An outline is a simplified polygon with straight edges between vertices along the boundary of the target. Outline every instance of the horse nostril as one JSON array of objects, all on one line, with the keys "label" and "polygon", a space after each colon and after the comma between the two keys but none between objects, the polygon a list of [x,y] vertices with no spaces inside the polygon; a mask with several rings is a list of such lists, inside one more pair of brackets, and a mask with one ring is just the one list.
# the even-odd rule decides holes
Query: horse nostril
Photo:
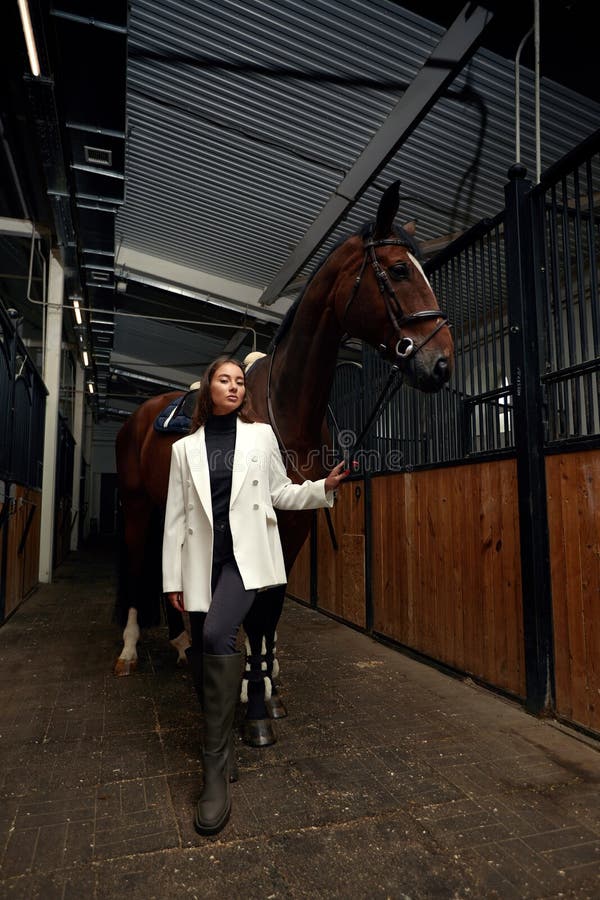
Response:
[{"label": "horse nostril", "polygon": [[436,378],[439,382],[444,383],[449,379],[449,366],[448,361],[445,357],[441,357],[436,363],[434,370],[434,374]]}]

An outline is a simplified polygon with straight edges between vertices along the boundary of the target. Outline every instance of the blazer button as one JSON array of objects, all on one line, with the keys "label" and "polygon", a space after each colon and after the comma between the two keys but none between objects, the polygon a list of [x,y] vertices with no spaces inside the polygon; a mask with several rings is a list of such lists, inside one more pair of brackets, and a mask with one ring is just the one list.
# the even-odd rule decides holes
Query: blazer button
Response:
[{"label": "blazer button", "polygon": [[195,507],[191,504],[189,504],[188,507],[189,510],[193,510],[194,508]]},{"label": "blazer button", "polygon": [[253,462],[257,462],[258,461],[258,457],[256,456],[254,456],[251,458]]},{"label": "blazer button", "polygon": [[254,504],[253,507],[254,510],[258,510],[259,509],[259,505],[258,504]]},{"label": "blazer button", "polygon": [[259,484],[258,480],[254,480],[253,479],[252,484],[255,486]]},{"label": "blazer button", "polygon": [[191,536],[193,534],[193,530],[194,529],[190,528],[189,527],[188,532]]}]

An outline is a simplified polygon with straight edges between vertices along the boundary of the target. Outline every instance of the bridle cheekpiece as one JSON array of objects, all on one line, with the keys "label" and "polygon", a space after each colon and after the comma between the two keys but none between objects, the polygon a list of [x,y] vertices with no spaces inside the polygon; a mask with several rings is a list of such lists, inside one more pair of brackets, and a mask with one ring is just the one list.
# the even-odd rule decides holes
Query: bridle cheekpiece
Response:
[{"label": "bridle cheekpiece", "polygon": [[[391,323],[395,331],[399,335],[395,348],[396,357],[406,362],[413,357],[444,327],[448,326],[448,316],[439,309],[422,310],[414,313],[406,314],[403,309],[386,269],[382,267],[377,256],[376,249],[383,246],[402,246],[411,251],[410,243],[399,238],[389,238],[377,240],[370,237],[364,240],[364,256],[350,296],[345,307],[342,319],[343,323],[351,306],[358,294],[365,269],[369,261],[373,271]],[[419,321],[441,319],[421,343],[417,343],[411,338],[402,335],[402,329]]]}]

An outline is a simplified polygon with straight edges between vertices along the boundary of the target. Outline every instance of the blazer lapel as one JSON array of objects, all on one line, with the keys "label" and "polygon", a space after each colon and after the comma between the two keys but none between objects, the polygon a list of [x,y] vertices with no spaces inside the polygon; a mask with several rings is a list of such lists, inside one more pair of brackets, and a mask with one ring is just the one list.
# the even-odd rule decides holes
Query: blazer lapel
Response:
[{"label": "blazer lapel", "polygon": [[212,502],[210,484],[210,479],[204,431],[203,427],[194,433],[194,439],[185,442],[185,449],[189,470],[195,487],[209,521],[212,523]]},{"label": "blazer lapel", "polygon": [[247,470],[247,461],[246,456],[249,450],[248,441],[249,427],[238,418],[236,425],[236,444],[233,465],[230,504],[230,509],[233,504],[241,488],[245,478]]}]

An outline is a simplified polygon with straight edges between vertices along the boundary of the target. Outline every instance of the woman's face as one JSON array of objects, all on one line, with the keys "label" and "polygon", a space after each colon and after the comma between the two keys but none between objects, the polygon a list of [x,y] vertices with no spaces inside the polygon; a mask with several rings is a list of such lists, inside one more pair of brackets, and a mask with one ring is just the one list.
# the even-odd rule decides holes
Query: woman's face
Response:
[{"label": "woman's face", "polygon": [[225,415],[239,408],[243,401],[245,394],[245,382],[244,373],[236,364],[227,362],[219,366],[213,375],[210,384],[210,394],[212,402],[212,410],[214,415]]}]

